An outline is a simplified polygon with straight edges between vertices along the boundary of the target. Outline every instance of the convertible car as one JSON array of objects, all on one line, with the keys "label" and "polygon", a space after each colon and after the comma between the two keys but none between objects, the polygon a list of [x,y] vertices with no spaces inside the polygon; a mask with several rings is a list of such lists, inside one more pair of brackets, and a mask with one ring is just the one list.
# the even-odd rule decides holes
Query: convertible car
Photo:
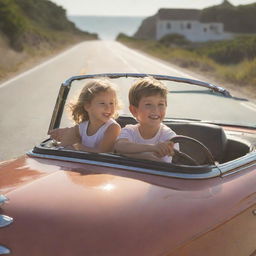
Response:
[{"label": "convertible car", "polygon": [[[256,256],[256,109],[254,104],[243,98],[234,97],[224,88],[205,82],[184,78],[151,74],[155,78],[161,80],[168,86],[168,110],[164,123],[175,131],[178,136],[173,139],[180,144],[180,151],[176,151],[172,163],[166,163],[132,158],[112,153],[91,153],[73,150],[61,147],[52,139],[47,137],[24,156],[0,163],[0,255],[29,256],[167,256]],[[75,76],[67,80],[61,85],[49,128],[65,127],[71,124],[65,110],[66,103],[75,96],[76,92],[86,81],[100,77],[113,78],[123,102],[123,108],[117,120],[122,127],[137,122],[128,111],[128,91],[131,84],[138,78],[148,76],[149,74],[120,73]]]}]

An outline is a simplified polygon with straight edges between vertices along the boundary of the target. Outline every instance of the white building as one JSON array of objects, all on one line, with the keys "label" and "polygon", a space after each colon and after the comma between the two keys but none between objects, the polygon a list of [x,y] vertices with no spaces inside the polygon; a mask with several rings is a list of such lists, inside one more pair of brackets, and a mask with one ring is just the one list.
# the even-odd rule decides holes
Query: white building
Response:
[{"label": "white building", "polygon": [[179,34],[185,36],[189,40],[195,42],[203,42],[213,40],[221,40],[228,39],[232,38],[232,34],[224,32],[224,27],[222,23],[206,23],[200,22],[200,10],[192,9],[160,9],[157,14],[156,21],[156,39],[159,40],[164,36],[170,34]]}]

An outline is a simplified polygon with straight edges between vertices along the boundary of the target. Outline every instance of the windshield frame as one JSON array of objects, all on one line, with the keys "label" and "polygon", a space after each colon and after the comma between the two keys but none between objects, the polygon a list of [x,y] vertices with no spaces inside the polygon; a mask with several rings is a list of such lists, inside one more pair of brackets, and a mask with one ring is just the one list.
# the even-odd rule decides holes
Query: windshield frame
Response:
[{"label": "windshield frame", "polygon": [[152,74],[138,73],[104,73],[100,74],[84,75],[75,76],[71,77],[61,84],[59,92],[54,109],[51,121],[49,127],[48,132],[56,128],[59,128],[61,121],[62,116],[67,98],[73,82],[77,80],[82,80],[98,78],[106,78],[115,79],[123,77],[124,78],[141,78],[149,76],[154,78],[158,80],[172,81],[180,83],[184,83],[194,85],[200,86],[221,94],[221,95],[225,97],[232,98],[232,97],[229,91],[222,87],[214,85],[213,84],[197,80],[179,77],[163,75]]}]

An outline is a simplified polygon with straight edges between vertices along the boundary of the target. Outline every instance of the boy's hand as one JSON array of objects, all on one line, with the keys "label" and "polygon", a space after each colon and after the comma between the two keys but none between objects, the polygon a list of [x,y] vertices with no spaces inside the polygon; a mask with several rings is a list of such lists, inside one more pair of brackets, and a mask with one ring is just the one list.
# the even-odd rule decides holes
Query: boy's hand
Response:
[{"label": "boy's hand", "polygon": [[170,148],[169,155],[169,156],[173,156],[174,154],[174,142],[170,141],[166,142],[169,144],[169,150]]},{"label": "boy's hand", "polygon": [[163,142],[159,143],[154,146],[154,153],[157,157],[161,158],[167,155],[168,156],[173,156],[174,152],[173,146],[174,148],[174,143],[169,141],[165,142]]}]

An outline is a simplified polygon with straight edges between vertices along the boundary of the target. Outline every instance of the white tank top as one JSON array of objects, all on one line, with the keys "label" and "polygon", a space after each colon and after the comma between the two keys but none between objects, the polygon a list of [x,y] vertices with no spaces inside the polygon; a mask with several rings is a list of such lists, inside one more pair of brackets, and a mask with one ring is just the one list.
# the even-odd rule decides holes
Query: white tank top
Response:
[{"label": "white tank top", "polygon": [[100,127],[96,133],[91,136],[88,136],[87,134],[87,130],[89,122],[90,121],[85,121],[79,124],[79,131],[83,145],[92,148],[97,148],[105,133],[107,129],[111,124],[116,123],[117,125],[117,122],[113,119],[109,119],[105,124]]}]

